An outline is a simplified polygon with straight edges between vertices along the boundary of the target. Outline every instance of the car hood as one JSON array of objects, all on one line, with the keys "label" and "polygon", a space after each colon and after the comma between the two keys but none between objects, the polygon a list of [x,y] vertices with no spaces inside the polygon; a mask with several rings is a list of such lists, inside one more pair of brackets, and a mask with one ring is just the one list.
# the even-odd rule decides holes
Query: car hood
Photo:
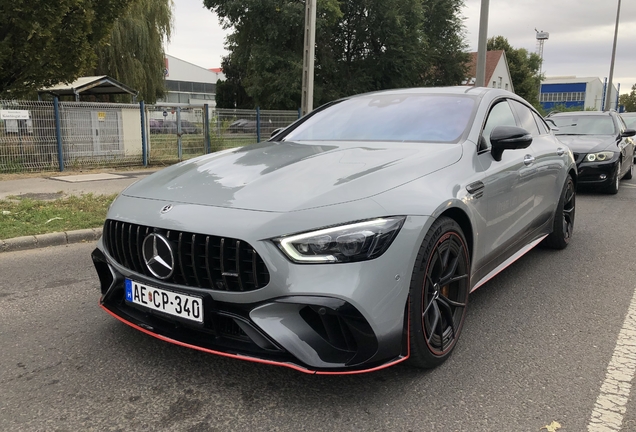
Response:
[{"label": "car hood", "polygon": [[565,144],[575,153],[586,153],[603,151],[607,150],[616,151],[618,150],[617,146],[616,137],[612,135],[557,135],[557,137],[561,142]]},{"label": "car hood", "polygon": [[207,155],[178,164],[158,172],[134,184],[122,193],[126,196],[166,201],[264,211],[285,212],[337,204],[373,196],[441,169],[458,161],[462,154],[462,144],[391,143],[327,142],[323,144],[292,142],[267,142]]}]

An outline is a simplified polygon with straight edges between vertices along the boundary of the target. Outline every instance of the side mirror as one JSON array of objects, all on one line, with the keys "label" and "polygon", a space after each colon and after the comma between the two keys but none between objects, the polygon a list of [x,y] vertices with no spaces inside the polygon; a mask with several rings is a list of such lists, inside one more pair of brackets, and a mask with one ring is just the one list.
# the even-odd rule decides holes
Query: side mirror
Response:
[{"label": "side mirror", "polygon": [[509,126],[497,126],[491,133],[490,137],[491,147],[491,154],[496,161],[501,161],[503,152],[505,150],[525,149],[532,143],[532,135],[526,130],[522,128]]},{"label": "side mirror", "polygon": [[553,120],[549,118],[545,118],[544,120],[549,124],[551,130],[556,131],[560,130],[559,129],[557,125]]},{"label": "side mirror", "polygon": [[276,135],[285,128],[280,127],[282,128],[278,128],[274,130],[273,130],[270,136],[270,138],[272,138]]},{"label": "side mirror", "polygon": [[636,135],[636,130],[632,129],[625,129],[623,133],[620,135],[623,137],[631,137]]}]

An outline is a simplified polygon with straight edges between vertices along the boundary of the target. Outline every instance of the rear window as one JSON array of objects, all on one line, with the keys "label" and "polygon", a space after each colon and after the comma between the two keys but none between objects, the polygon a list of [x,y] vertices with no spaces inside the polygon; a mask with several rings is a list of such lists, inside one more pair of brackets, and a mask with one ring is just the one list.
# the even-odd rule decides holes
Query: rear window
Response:
[{"label": "rear window", "polygon": [[558,116],[550,117],[550,119],[554,121],[559,129],[555,134],[560,135],[613,135],[617,133],[612,118],[608,115],[589,115],[581,116],[574,115],[570,116]]},{"label": "rear window", "polygon": [[318,140],[323,141],[404,141],[454,143],[460,139],[472,118],[475,102],[471,96],[451,95],[375,94],[341,101],[315,114],[284,138],[288,141]]}]

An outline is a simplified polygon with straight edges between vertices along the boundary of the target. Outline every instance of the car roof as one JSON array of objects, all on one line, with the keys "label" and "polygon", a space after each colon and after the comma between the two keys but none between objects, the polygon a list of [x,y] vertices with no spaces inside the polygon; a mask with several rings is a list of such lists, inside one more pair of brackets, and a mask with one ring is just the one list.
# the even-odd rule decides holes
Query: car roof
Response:
[{"label": "car roof", "polygon": [[623,113],[620,113],[621,116],[630,117],[636,116],[636,112],[627,112]]},{"label": "car roof", "polygon": [[399,95],[410,94],[414,95],[421,94],[434,94],[457,95],[465,94],[475,96],[482,96],[486,94],[498,94],[517,97],[515,94],[505,90],[485,87],[463,86],[450,86],[446,87],[422,87],[384,90],[353,95],[345,99],[364,97],[377,94],[392,95]]},{"label": "car roof", "polygon": [[555,112],[550,114],[550,117],[563,116],[569,116],[574,115],[579,116],[583,115],[584,116],[590,116],[609,115],[611,116],[614,111],[570,111],[566,112]]}]

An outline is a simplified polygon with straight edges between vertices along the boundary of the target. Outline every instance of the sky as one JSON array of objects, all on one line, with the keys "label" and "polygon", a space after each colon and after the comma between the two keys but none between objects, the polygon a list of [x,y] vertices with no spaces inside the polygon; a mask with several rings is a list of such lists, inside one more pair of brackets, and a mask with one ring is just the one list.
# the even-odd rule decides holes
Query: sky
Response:
[{"label": "sky", "polygon": [[[549,32],[550,36],[544,46],[543,72],[547,77],[558,76],[598,77],[602,80],[609,74],[618,0],[489,0],[488,36],[505,36],[514,48],[525,48],[532,52],[536,51],[536,30]],[[168,54],[206,68],[220,67],[222,57],[227,54],[224,47],[224,40],[229,31],[221,28],[217,15],[203,7],[203,0],[175,0],[173,37],[165,49]],[[636,0],[622,0],[613,83],[621,83],[621,93],[628,93],[636,82]],[[470,51],[477,51],[481,0],[466,0],[462,13],[465,20],[466,40]]]}]

